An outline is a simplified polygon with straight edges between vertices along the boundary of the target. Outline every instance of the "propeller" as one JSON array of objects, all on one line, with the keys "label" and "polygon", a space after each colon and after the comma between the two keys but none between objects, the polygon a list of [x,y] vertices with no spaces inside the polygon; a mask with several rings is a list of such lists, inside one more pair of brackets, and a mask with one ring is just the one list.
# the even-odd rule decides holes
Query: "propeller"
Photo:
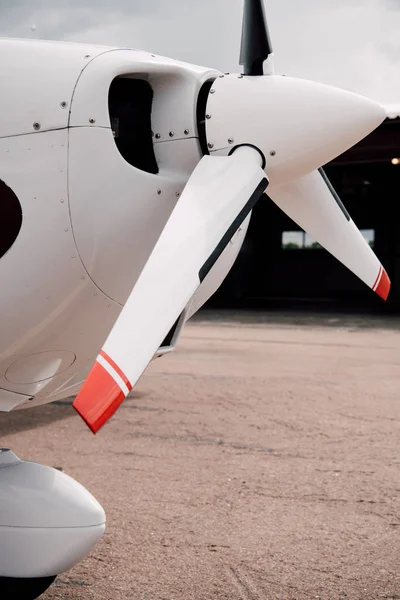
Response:
[{"label": "propeller", "polygon": [[242,37],[240,55],[240,63],[243,67],[243,74],[249,76],[259,76],[263,75],[263,63],[273,51],[267,24],[263,0],[244,0],[244,6],[242,32]]},{"label": "propeller", "polygon": [[386,117],[386,111],[378,104],[364,97],[314,82],[273,75],[263,76],[263,62],[272,52],[262,0],[245,0],[241,55],[245,75],[219,76],[209,90],[205,136],[210,155],[202,158],[190,178],[144,268],[73,405],[94,433],[100,429],[117,409],[139,378],[182,313],[189,310],[191,299],[267,186],[270,198],[291,218],[385,300],[391,284],[384,269],[345,210],[320,167],[352,146],[376,128]]},{"label": "propeller", "polygon": [[263,160],[259,152],[252,147],[240,147],[229,157],[203,157],[191,176],[154,249],[91,371],[73,405],[94,433],[102,426],[115,411],[135,384],[161,344],[171,327],[185,308],[200,285],[268,185],[268,181],[262,168]]},{"label": "propeller", "polygon": [[269,190],[268,195],[286,214],[335,257],[341,262],[382,298],[386,301],[390,288],[390,281],[386,272],[369,245],[358,229],[343,205],[323,170],[320,169],[290,183]]}]

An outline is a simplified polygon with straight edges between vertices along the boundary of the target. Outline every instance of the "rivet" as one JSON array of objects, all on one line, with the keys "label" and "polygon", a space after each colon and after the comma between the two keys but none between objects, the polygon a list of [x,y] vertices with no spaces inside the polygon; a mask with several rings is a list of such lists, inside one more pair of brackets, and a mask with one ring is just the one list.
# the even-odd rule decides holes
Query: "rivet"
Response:
[{"label": "rivet", "polygon": [[[51,144],[51,148],[55,147],[54,146],[54,144]],[[29,149],[30,149],[30,148],[29,147]]]},{"label": "rivet", "polygon": [[90,56],[92,56],[88,54],[83,57],[86,59],[90,58]]},{"label": "rivet", "polygon": [[178,199],[180,196],[180,192],[176,192],[176,194],[175,194]]},{"label": "rivet", "polygon": [[156,139],[160,139],[161,138],[161,134],[160,133],[156,133],[155,136]]},{"label": "rivet", "polygon": [[157,192],[158,195],[161,195],[162,191],[161,189],[158,189]]},{"label": "rivet", "polygon": [[85,276],[81,276],[81,280],[84,280],[85,278]]},{"label": "rivet", "polygon": [[241,73],[238,77],[240,79],[244,77]]},{"label": "rivet", "polygon": [[68,228],[65,228],[64,231],[67,232],[68,232]]},{"label": "rivet", "polygon": [[210,114],[206,114],[206,119],[211,119],[211,115]]},{"label": "rivet", "polygon": [[211,149],[215,146],[214,145],[213,143],[208,143],[208,148]]},{"label": "rivet", "polygon": [[75,255],[72,255],[71,258],[74,259],[75,257]]},{"label": "rivet", "polygon": [[34,130],[40,130],[41,128],[41,126],[39,122],[34,122],[33,125]]},{"label": "rivet", "polygon": [[224,78],[224,75],[222,74],[218,77],[220,78]]},{"label": "rivet", "polygon": [[276,155],[276,151],[275,150],[271,150],[269,154],[271,155],[269,156],[275,156]]},{"label": "rivet", "polygon": [[65,202],[64,199],[61,199],[60,202],[63,203]]},{"label": "rivet", "polygon": [[89,122],[90,124],[94,124],[96,122],[94,118],[89,118]]},{"label": "rivet", "polygon": [[68,103],[66,101],[62,101],[60,104],[61,108],[65,109],[67,107]]},{"label": "rivet", "polygon": [[174,132],[172,131],[170,131],[169,134],[170,137],[174,137]]},{"label": "rivet", "polygon": [[9,149],[7,147],[6,152],[9,153]]},{"label": "rivet", "polygon": [[184,132],[185,135],[189,135],[190,132],[189,129],[185,129]]},{"label": "rivet", "polygon": [[212,94],[216,93],[215,92],[215,89],[211,89],[210,92]]},{"label": "rivet", "polygon": [[108,308],[111,308],[113,306],[110,304],[109,303]]},{"label": "rivet", "polygon": [[97,293],[94,293],[95,298],[97,295]]},{"label": "rivet", "polygon": [[228,142],[229,144],[233,144],[234,142],[234,138],[230,137],[228,140]]}]

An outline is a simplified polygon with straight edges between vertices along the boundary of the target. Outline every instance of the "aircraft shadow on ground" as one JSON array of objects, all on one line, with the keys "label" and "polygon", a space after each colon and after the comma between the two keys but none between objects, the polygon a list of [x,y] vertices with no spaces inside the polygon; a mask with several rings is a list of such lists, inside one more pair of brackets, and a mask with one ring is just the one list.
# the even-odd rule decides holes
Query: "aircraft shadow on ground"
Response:
[{"label": "aircraft shadow on ground", "polygon": [[72,407],[72,398],[67,401],[62,401],[62,403],[54,403],[36,407],[30,409],[13,411],[9,413],[0,413],[0,437],[2,436],[38,428],[64,419],[73,417],[76,413]]},{"label": "aircraft shadow on ground", "polygon": [[[75,417],[79,418],[72,406],[74,397],[70,397],[62,400],[29,409],[17,410],[7,413],[0,413],[0,447],[1,445],[1,436],[9,435],[20,432],[38,428],[69,418]],[[129,399],[141,398],[145,394],[138,392],[130,392]]]}]

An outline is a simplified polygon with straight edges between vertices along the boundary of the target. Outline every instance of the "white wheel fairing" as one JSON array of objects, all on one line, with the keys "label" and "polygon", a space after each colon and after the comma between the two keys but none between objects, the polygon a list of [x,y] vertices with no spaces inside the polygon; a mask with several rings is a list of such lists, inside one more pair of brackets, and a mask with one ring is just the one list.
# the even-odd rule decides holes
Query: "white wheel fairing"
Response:
[{"label": "white wheel fairing", "polygon": [[87,490],[72,478],[56,469],[35,463],[19,460],[12,452],[2,449],[0,453],[0,577],[37,578],[56,575],[72,567],[83,558],[103,535],[105,527],[105,515],[101,506]]}]

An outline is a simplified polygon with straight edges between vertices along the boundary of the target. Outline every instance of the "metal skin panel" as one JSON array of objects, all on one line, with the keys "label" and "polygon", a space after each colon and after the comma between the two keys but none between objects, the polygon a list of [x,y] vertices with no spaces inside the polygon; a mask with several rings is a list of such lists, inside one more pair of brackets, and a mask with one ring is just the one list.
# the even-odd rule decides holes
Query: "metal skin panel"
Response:
[{"label": "metal skin panel", "polygon": [[386,111],[374,101],[347,91],[309,81],[282,76],[247,77],[231,75],[215,79],[207,103],[207,113],[210,117],[206,122],[207,140],[212,154],[227,155],[235,145],[252,144],[262,151],[267,161],[266,169],[271,185],[279,185],[303,176],[325,164],[355,144],[377,127],[386,118]]},{"label": "metal skin panel", "polygon": [[72,96],[77,79],[82,71],[94,57],[109,49],[106,47],[46,41],[28,40],[0,39],[0,78],[1,84],[0,107],[0,137],[5,137],[36,132],[33,124],[38,123],[41,131],[67,127]]},{"label": "metal skin panel", "polygon": [[[46,396],[86,365],[88,359],[95,356],[120,311],[120,306],[104,296],[89,278],[79,258],[72,234],[67,196],[67,160],[68,130],[61,130],[0,139],[0,153],[1,157],[0,176],[14,191],[21,202],[23,213],[23,223],[17,241],[0,261],[0,277],[2,292],[0,296],[0,313],[7,318],[0,319],[0,388],[29,396],[36,395],[34,400],[27,400],[19,406],[31,406],[46,401]],[[76,355],[76,360],[66,371],[46,381],[44,385],[36,383],[12,383],[5,378],[6,370],[18,360],[42,352],[49,352],[50,361],[56,351],[67,351]]]},{"label": "metal skin panel", "polygon": [[198,92],[206,79],[219,77],[220,72],[206,68],[185,63],[143,52],[123,49],[108,51],[92,61],[82,73],[75,90],[71,107],[70,127],[85,127],[92,119],[91,127],[110,127],[108,107],[108,95],[110,84],[116,76],[130,76],[147,80],[154,91],[152,111],[152,128],[155,135],[154,142],[159,143],[172,140],[170,133],[173,133],[173,140],[197,136],[196,108]]},{"label": "metal skin panel", "polygon": [[[69,196],[74,234],[81,258],[90,276],[98,287],[113,300],[123,305],[149,256],[192,172],[203,155],[197,137],[197,97],[204,80],[219,76],[219,72],[140,52],[125,50],[115,50],[102,55],[92,62],[82,74],[77,84],[71,108],[69,159]],[[116,147],[111,130],[108,105],[108,94],[111,83],[119,75],[132,76],[147,79],[154,92],[152,119],[153,138],[159,173],[154,175],[139,170],[125,161]]]},{"label": "metal skin panel", "polygon": [[[104,293],[120,304],[124,304],[181,194],[190,175],[201,155],[197,139],[189,139],[163,144],[163,153],[167,155],[160,167],[160,172],[156,175],[143,172],[130,165],[120,154],[114,142],[111,128],[71,128],[69,150],[69,198],[74,235],[81,258],[92,280]],[[181,163],[181,169],[167,166],[169,153],[174,155],[176,161]]]},{"label": "metal skin panel", "polygon": [[31,399],[26,396],[5,390],[0,388],[0,412],[9,412],[24,402],[25,402]]}]

